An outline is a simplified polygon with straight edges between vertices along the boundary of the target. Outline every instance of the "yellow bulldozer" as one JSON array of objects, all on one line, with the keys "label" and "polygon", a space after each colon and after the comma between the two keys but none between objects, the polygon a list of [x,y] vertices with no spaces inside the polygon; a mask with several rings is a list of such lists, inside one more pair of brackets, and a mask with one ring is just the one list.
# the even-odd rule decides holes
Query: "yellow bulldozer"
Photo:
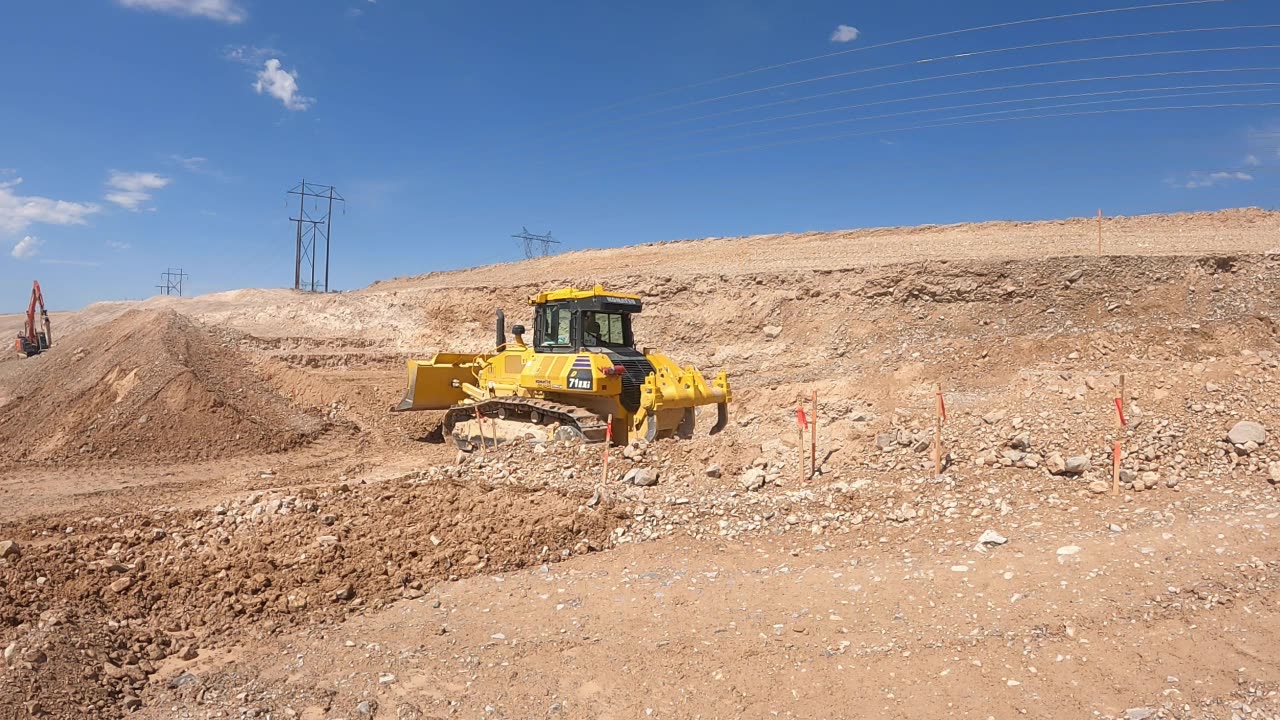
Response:
[{"label": "yellow bulldozer", "polygon": [[445,410],[442,431],[464,447],[472,443],[454,432],[455,427],[482,417],[553,427],[551,437],[623,444],[639,438],[690,437],[694,433],[695,407],[715,404],[718,414],[710,433],[715,434],[726,426],[731,390],[726,374],[721,371],[710,383],[692,366],[682,367],[662,353],[636,347],[631,318],[643,309],[639,296],[609,292],[599,285],[590,290],[568,288],[538,294],[529,300],[535,311],[532,344],[526,343],[524,326],[512,326],[513,342],[507,342],[504,312],[497,311],[496,349],[482,354],[438,353],[430,360],[409,360],[407,396],[391,411]]}]

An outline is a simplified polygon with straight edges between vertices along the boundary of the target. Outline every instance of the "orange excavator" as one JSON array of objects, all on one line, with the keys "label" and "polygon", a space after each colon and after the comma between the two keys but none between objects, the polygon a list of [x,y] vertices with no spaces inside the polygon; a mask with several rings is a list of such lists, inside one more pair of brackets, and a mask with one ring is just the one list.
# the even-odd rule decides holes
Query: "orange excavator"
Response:
[{"label": "orange excavator", "polygon": [[[16,339],[16,349],[20,357],[30,357],[48,349],[52,341],[51,326],[39,282],[33,280],[33,288],[27,311],[24,331],[19,332]],[[36,310],[38,305],[39,311],[39,324],[37,324]]]}]

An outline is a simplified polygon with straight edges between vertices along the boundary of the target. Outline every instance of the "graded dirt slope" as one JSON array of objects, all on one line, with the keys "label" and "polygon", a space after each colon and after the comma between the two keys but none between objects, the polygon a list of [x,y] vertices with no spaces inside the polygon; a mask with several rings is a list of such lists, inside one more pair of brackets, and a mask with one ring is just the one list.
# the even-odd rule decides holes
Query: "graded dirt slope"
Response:
[{"label": "graded dirt slope", "polygon": [[[327,297],[264,289],[94,306],[58,321],[63,342],[45,357],[0,363],[0,417],[8,434],[13,400],[38,385],[58,406],[23,400],[40,422],[21,434],[47,444],[59,429],[91,441],[54,444],[76,459],[0,466],[0,708],[36,717],[321,718],[1084,717],[1147,720],[1280,717],[1280,604],[1280,291],[1279,214],[1242,210],[1106,220],[1107,254],[1097,257],[1095,222],[1004,223],[691,241],[567,254],[542,260],[405,278]],[[404,389],[403,359],[443,350],[485,350],[493,344],[493,309],[528,326],[528,296],[547,288],[598,283],[645,297],[637,338],[707,372],[727,370],[735,391],[729,427],[720,435],[612,449],[606,472],[602,448],[565,443],[510,444],[462,455],[432,432],[440,413],[387,413]],[[794,410],[817,393],[817,473],[801,467]],[[181,439],[239,436],[251,440],[191,463]],[[298,449],[288,422],[299,418],[341,426]],[[944,473],[935,475],[932,453],[938,387],[949,411],[940,436]],[[130,385],[180,388],[181,416],[164,415],[161,390],[136,395]],[[1118,490],[1113,493],[1112,441],[1121,441]],[[641,488],[624,479],[642,467],[657,484]],[[1117,395],[1129,424],[1116,427]]]},{"label": "graded dirt slope", "polygon": [[151,459],[210,458],[236,453],[284,450],[315,436],[323,429],[323,421],[294,407],[256,376],[247,358],[234,348],[231,337],[222,337],[173,312],[132,311],[62,342],[40,355],[5,366],[0,387],[0,460],[44,461],[74,458]]}]

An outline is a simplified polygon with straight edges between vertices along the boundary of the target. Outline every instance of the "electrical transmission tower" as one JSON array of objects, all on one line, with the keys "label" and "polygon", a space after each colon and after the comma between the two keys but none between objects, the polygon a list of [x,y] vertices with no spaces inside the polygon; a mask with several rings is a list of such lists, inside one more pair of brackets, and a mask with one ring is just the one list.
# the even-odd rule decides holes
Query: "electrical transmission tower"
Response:
[{"label": "electrical transmission tower", "polygon": [[[329,288],[330,249],[333,202],[337,200],[345,205],[345,199],[331,186],[303,182],[287,193],[298,196],[298,216],[289,218],[296,223],[295,281],[294,290],[318,291],[316,273],[317,251],[322,240],[324,251],[323,278],[323,291],[327,293]],[[313,207],[309,213],[305,205],[307,198],[313,199]]]},{"label": "electrical transmission tower", "polygon": [[523,241],[524,254],[526,259],[550,256],[552,244],[559,244],[559,241],[554,239],[549,231],[544,235],[532,234],[523,226],[521,233],[512,235],[512,237]]},{"label": "electrical transmission tower", "polygon": [[183,279],[188,276],[181,267],[175,271],[173,268],[167,268],[165,272],[161,273],[162,283],[156,286],[162,295],[172,295],[183,296]]}]

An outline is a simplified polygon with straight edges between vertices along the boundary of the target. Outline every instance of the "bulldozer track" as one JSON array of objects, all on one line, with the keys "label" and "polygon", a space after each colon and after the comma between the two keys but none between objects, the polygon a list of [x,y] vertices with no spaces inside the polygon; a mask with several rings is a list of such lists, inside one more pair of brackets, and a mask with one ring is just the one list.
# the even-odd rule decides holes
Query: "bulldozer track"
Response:
[{"label": "bulldozer track", "polygon": [[581,407],[553,402],[537,398],[501,397],[468,404],[455,405],[446,412],[442,428],[446,435],[452,434],[454,426],[459,422],[474,418],[477,412],[486,417],[496,417],[501,409],[509,419],[511,416],[528,418],[536,411],[542,416],[543,422],[558,421],[561,425],[575,428],[588,443],[606,442],[608,426],[605,419]]}]

